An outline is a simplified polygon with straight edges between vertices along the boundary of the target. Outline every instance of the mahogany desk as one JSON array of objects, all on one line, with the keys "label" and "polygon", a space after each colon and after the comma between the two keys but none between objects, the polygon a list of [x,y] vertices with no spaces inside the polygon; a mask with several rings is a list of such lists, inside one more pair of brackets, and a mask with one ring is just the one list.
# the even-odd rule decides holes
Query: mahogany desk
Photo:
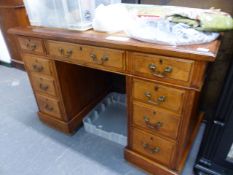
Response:
[{"label": "mahogany desk", "polygon": [[39,108],[38,115],[43,122],[65,133],[74,133],[80,125],[84,116],[110,91],[113,79],[105,72],[124,75],[126,79],[126,83],[128,127],[128,144],[125,150],[125,159],[141,168],[155,175],[175,175],[181,172],[203,116],[203,113],[198,112],[198,99],[204,80],[207,63],[215,60],[220,44],[220,39],[208,44],[178,47],[164,46],[136,41],[131,39],[123,41],[116,41],[107,34],[92,31],[82,32],[44,28],[28,27],[18,27],[10,30],[9,33],[14,34],[17,39],[18,45],[22,55],[26,69],[28,73]]}]

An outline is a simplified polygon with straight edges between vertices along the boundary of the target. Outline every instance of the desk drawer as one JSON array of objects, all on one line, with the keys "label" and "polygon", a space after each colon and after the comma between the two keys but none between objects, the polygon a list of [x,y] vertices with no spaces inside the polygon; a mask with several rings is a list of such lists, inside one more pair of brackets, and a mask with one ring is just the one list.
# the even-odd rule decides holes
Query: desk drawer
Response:
[{"label": "desk drawer", "polygon": [[36,94],[38,95],[36,95],[39,108],[42,113],[45,113],[50,115],[56,118],[61,119],[62,119],[62,113],[61,115],[60,105],[59,101],[52,98],[47,97],[40,95]]},{"label": "desk drawer", "polygon": [[182,108],[183,102],[183,98],[185,91],[174,88],[161,85],[154,83],[136,79],[134,79],[133,84],[133,97],[137,100],[139,100],[146,103],[160,107],[165,108],[174,112],[180,113]]},{"label": "desk drawer", "polygon": [[30,52],[35,53],[43,54],[44,52],[42,41],[41,39],[32,38],[22,37],[18,37],[18,40],[20,47],[22,50]]},{"label": "desk drawer", "polygon": [[133,128],[132,131],[133,134],[132,149],[141,154],[151,159],[163,164],[167,166],[169,166],[173,155],[175,150],[175,143],[173,143],[171,142],[154,135],[138,130],[140,129]]},{"label": "desk drawer", "polygon": [[98,47],[83,45],[67,43],[63,42],[53,41],[49,40],[51,41],[47,41],[47,47],[49,55],[69,60],[78,61],[79,64],[86,64],[95,67],[109,68],[115,70],[123,70],[125,67],[125,56],[124,51],[114,49],[110,49]]},{"label": "desk drawer", "polygon": [[178,59],[161,56],[137,53],[130,53],[130,58],[132,61],[132,72],[137,75],[141,76],[143,75],[146,77],[151,78],[172,79],[187,82],[191,79],[190,78],[194,61],[188,60]]},{"label": "desk drawer", "polygon": [[76,44],[68,43],[65,42],[53,41],[50,40],[46,42],[46,44],[48,52],[49,55],[57,57],[63,59],[68,59],[66,60],[75,59],[79,59],[81,56],[82,51],[82,47],[80,45]]},{"label": "desk drawer", "polygon": [[55,83],[54,79],[52,78],[46,78],[42,76],[32,74],[31,77],[32,80],[32,84],[34,88],[34,90],[47,94],[51,95],[56,96]]},{"label": "desk drawer", "polygon": [[28,54],[23,54],[23,59],[26,66],[29,71],[38,73],[48,75],[52,75],[52,68],[51,61],[47,59],[45,59],[42,57],[37,56]]},{"label": "desk drawer", "polygon": [[99,47],[87,46],[83,46],[83,56],[79,58],[80,60],[92,65],[96,67],[100,67],[111,68],[118,70],[124,70],[125,66],[125,52],[120,50],[103,48]]},{"label": "desk drawer", "polygon": [[143,103],[134,102],[133,109],[133,122],[134,124],[142,127],[151,131],[165,136],[170,137],[173,139],[176,139],[178,133],[179,125],[179,117],[173,113],[170,112],[166,110],[149,105],[141,104]]}]

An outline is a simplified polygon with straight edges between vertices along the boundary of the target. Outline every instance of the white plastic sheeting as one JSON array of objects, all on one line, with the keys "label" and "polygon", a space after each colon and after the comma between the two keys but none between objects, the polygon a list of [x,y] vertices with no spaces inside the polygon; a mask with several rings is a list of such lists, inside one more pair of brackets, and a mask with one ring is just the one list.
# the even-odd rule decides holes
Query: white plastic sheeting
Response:
[{"label": "white plastic sheeting", "polygon": [[130,11],[122,4],[117,4],[113,5],[106,6],[102,5],[97,8],[95,13],[95,17],[93,22],[93,26],[94,30],[98,31],[111,33],[123,31],[131,38],[146,42],[168,45],[186,45],[207,43],[212,41],[216,39],[219,35],[219,33],[209,32],[204,32],[196,30],[192,28],[187,25],[181,23],[177,24],[171,22],[164,17],[154,18],[143,17],[139,17],[136,11],[132,10]]},{"label": "white plastic sheeting", "polygon": [[127,10],[124,6],[120,5],[121,4],[113,5],[106,6],[102,4],[99,6],[98,6],[95,12],[95,16],[92,25],[95,31],[106,32],[112,33],[115,32],[123,31],[128,24],[129,19],[130,20],[128,11]]},{"label": "white plastic sheeting", "polygon": [[187,45],[196,44],[207,43],[212,41],[216,39],[219,35],[219,33],[208,32],[204,32],[198,31],[192,28],[187,25],[181,23],[177,24],[170,23],[169,21],[163,20],[155,20],[141,19],[139,18],[133,22],[126,30],[126,34],[127,33],[129,37],[139,40],[153,43],[171,45]]}]

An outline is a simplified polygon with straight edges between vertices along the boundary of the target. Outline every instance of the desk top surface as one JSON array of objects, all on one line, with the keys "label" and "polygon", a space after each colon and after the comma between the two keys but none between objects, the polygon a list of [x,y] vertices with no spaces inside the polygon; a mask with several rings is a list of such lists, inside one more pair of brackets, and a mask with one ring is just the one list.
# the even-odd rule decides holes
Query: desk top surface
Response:
[{"label": "desk top surface", "polygon": [[144,52],[168,56],[183,58],[196,60],[203,61],[215,61],[220,45],[221,37],[214,41],[206,44],[202,44],[182,46],[172,46],[155,44],[143,42],[128,38],[124,33],[115,33],[111,34],[98,32],[91,30],[83,32],[73,31],[71,30],[57,29],[38,27],[17,27],[9,30],[9,33],[14,34],[25,36],[42,38],[47,39],[63,41],[75,43],[91,45],[104,47],[109,48],[122,49],[131,51]]}]

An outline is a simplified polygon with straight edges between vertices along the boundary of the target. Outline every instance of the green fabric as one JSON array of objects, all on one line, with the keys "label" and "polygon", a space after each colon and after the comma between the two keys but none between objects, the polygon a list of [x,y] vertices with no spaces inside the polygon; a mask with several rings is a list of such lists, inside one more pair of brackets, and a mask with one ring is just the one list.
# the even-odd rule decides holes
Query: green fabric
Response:
[{"label": "green fabric", "polygon": [[[177,23],[184,23],[198,30],[202,31],[217,32],[221,32],[231,30],[233,30],[233,20],[231,16],[229,14],[216,11],[210,11],[208,12],[203,9],[188,8],[185,8],[173,6],[169,6],[149,5],[145,5],[139,4],[141,5],[131,4],[125,4],[125,7],[130,11],[137,12],[139,16],[140,15],[149,16],[158,16],[162,18],[167,18],[171,19],[172,22]],[[193,15],[193,18],[189,17]],[[186,10],[190,9],[190,11]]]},{"label": "green fabric", "polygon": [[196,20],[185,17],[179,15],[175,15],[171,17],[171,21],[175,23],[183,23],[189,25],[189,26],[201,31],[216,32],[222,32],[224,31],[233,30],[233,19],[229,16],[224,15],[220,14],[208,13],[204,13],[200,15],[198,20]]},{"label": "green fabric", "polygon": [[201,22],[201,25],[200,30],[207,31],[216,32],[220,32],[224,31],[233,30],[233,21],[231,17],[229,16],[218,14],[206,13],[202,13],[199,18]]},{"label": "green fabric", "polygon": [[183,23],[189,25],[190,27],[194,27],[195,28],[199,26],[201,24],[196,20],[195,20],[185,17],[183,17],[179,15],[175,15],[171,17],[171,21],[175,23]]}]

